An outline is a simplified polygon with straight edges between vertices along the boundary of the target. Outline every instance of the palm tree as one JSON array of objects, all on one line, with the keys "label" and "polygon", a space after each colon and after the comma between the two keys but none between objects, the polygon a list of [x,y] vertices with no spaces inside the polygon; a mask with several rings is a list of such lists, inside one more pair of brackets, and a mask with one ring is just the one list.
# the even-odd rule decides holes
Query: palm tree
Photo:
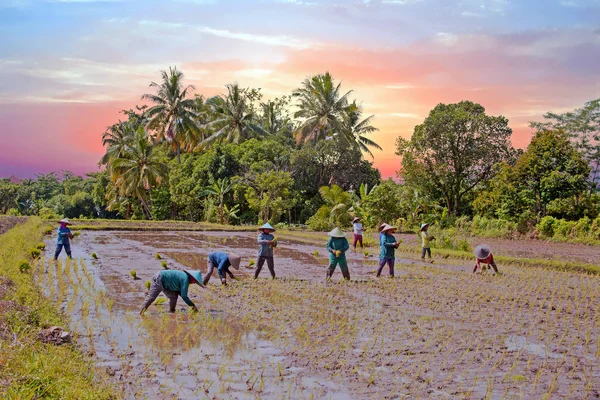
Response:
[{"label": "palm tree", "polygon": [[137,129],[131,121],[120,121],[107,128],[107,129],[102,135],[102,144],[106,147],[106,151],[99,164],[110,166],[110,160],[122,157],[126,149],[131,143]]},{"label": "palm tree", "polygon": [[366,118],[361,121],[362,108],[354,102],[353,102],[347,110],[344,121],[344,129],[342,132],[343,135],[350,144],[362,151],[367,153],[372,157],[374,156],[368,147],[373,147],[382,150],[382,149],[376,142],[364,136],[379,130],[372,126],[371,122],[374,117],[373,115]]},{"label": "palm tree", "polygon": [[298,104],[299,110],[294,115],[294,117],[303,119],[301,123],[294,133],[297,143],[313,140],[317,141],[321,139],[325,139],[332,136],[336,133],[342,132],[344,128],[344,119],[349,106],[348,97],[352,91],[350,91],[342,95],[340,91],[341,84],[335,85],[332,77],[328,71],[323,75],[316,75],[310,78],[305,79],[301,87],[297,89],[293,92],[292,96],[298,99]]},{"label": "palm tree", "polygon": [[[218,212],[220,223],[224,224],[225,219],[224,212],[224,199],[226,194],[230,192],[233,188],[233,184],[228,178],[224,178],[216,180],[211,176],[210,181],[210,186],[205,187],[203,191],[199,195],[200,197],[209,196],[215,196],[218,203]],[[230,214],[230,209],[226,211]]]},{"label": "palm tree", "polygon": [[200,129],[196,123],[196,100],[188,97],[188,93],[196,89],[191,85],[183,87],[184,74],[175,67],[165,71],[161,71],[162,77],[162,83],[151,82],[150,87],[156,88],[158,94],[143,94],[142,99],[151,101],[154,105],[146,110],[146,115],[148,119],[147,128],[156,131],[160,137],[164,137],[167,141],[172,143],[177,155],[178,162],[180,162],[180,155],[181,149],[196,141],[196,136],[200,134]]},{"label": "palm tree", "polygon": [[111,160],[112,170],[112,178],[119,190],[119,194],[123,196],[133,196],[141,202],[143,210],[148,218],[152,217],[150,208],[147,200],[151,189],[167,178],[168,170],[168,166],[159,159],[159,155],[155,151],[148,134],[144,127],[140,126],[133,137],[131,145],[124,148],[122,156]]},{"label": "palm tree", "polygon": [[266,134],[274,136],[276,135],[289,133],[293,128],[286,108],[287,102],[287,98],[285,97],[282,99],[270,100],[265,103],[260,103],[261,114],[260,119],[262,123],[262,127]]},{"label": "palm tree", "polygon": [[324,186],[319,189],[319,193],[329,209],[329,220],[335,225],[346,225],[349,220],[349,216],[348,212],[351,202],[351,195],[336,184],[331,186]]},{"label": "palm tree", "polygon": [[199,147],[203,148],[218,140],[224,140],[238,144],[244,141],[252,134],[265,134],[262,129],[254,120],[254,115],[252,110],[248,103],[248,96],[246,90],[240,88],[238,84],[230,84],[226,85],[228,92],[225,96],[217,96],[207,99],[206,104],[210,107],[214,119],[205,125],[206,128],[211,129],[214,133],[200,143]]}]

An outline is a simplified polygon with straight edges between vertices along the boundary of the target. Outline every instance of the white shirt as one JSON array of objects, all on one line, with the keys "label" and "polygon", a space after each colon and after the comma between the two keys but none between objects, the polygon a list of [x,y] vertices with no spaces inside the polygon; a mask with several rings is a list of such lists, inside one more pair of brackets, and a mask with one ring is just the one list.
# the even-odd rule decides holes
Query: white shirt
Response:
[{"label": "white shirt", "polygon": [[360,222],[356,222],[353,224],[354,228],[354,234],[358,235],[362,235],[364,230],[364,229],[361,223]]}]

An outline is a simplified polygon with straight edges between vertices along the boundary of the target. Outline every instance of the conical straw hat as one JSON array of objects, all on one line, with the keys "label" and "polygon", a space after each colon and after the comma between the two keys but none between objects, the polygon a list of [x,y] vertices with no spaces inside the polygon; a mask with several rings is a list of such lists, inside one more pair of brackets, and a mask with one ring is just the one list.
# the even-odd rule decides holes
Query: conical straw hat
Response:
[{"label": "conical straw hat", "polygon": [[346,236],[346,234],[337,227],[332,230],[332,231],[327,234],[332,237],[341,238]]},{"label": "conical straw hat", "polygon": [[420,230],[422,231],[424,227],[431,225],[428,223],[424,223],[422,224],[421,225]]},{"label": "conical straw hat", "polygon": [[386,224],[385,225],[381,230],[381,232],[385,232],[389,230],[396,229],[397,229],[396,227]]},{"label": "conical straw hat", "polygon": [[68,218],[63,218],[65,219],[62,219],[58,222],[60,223],[69,224],[67,225],[72,225],[72,224],[69,220]]},{"label": "conical straw hat", "polygon": [[482,244],[482,245],[477,246],[474,251],[475,256],[480,259],[484,259],[488,257],[490,255],[491,251],[490,247],[486,244]]},{"label": "conical straw hat", "polygon": [[268,223],[265,223],[264,225],[258,228],[259,232],[261,230],[268,229],[274,231],[276,230]]},{"label": "conical straw hat", "polygon": [[229,255],[228,253],[228,258],[230,262],[232,267],[237,270],[239,270],[240,263],[241,261],[241,257],[238,255],[230,253]]},{"label": "conical straw hat", "polygon": [[203,286],[203,283],[202,276],[200,271],[189,270],[185,270],[186,273],[196,280],[196,281],[199,285]]}]

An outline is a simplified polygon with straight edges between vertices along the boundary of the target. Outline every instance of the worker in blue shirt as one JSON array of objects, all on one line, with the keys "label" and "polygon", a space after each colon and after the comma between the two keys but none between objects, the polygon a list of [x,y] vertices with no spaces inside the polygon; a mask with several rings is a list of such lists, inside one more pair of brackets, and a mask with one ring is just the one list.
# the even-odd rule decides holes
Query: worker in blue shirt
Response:
[{"label": "worker in blue shirt", "polygon": [[54,256],[54,260],[57,260],[59,255],[64,247],[65,251],[67,254],[68,258],[72,258],[71,250],[70,245],[70,240],[73,236],[70,229],[69,230],[68,225],[71,225],[70,221],[66,218],[59,221],[60,225],[57,231],[58,236],[57,239],[57,243],[55,252]]},{"label": "worker in blue shirt", "polygon": [[187,270],[183,271],[177,270],[162,270],[155,274],[139,315],[143,315],[146,310],[155,300],[162,291],[169,300],[169,312],[175,312],[179,295],[183,299],[186,304],[191,307],[193,311],[198,311],[195,305],[188,296],[188,289],[190,284],[197,284],[203,287],[201,273],[198,271]]},{"label": "worker in blue shirt", "polygon": [[208,257],[207,272],[204,278],[203,285],[207,284],[215,268],[216,268],[221,281],[222,285],[227,285],[226,278],[227,273],[232,279],[236,279],[235,277],[229,269],[230,266],[239,271],[239,268],[241,257],[234,254],[229,254],[222,252],[211,252]]}]

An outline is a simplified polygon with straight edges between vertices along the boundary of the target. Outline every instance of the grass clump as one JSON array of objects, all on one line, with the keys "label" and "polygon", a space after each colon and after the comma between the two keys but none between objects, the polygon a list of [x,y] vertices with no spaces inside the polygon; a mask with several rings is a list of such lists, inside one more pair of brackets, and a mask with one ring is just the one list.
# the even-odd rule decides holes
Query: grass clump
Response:
[{"label": "grass clump", "polygon": [[160,254],[157,252],[155,255],[155,259],[160,260],[162,258]]},{"label": "grass clump", "polygon": [[34,248],[30,250],[30,254],[32,259],[36,259],[40,257],[41,252],[38,248]]},{"label": "grass clump", "polygon": [[92,251],[91,256],[93,259],[97,259],[98,258],[96,253],[94,251],[93,253]]},{"label": "grass clump", "polygon": [[44,227],[38,217],[31,217],[28,221],[15,227],[0,237],[0,289],[7,306],[0,315],[0,325],[4,328],[0,338],[0,383],[0,398],[13,399],[30,399],[34,398],[55,399],[114,399],[119,397],[108,382],[108,377],[99,370],[94,369],[92,361],[73,345],[57,346],[43,344],[39,339],[38,334],[41,329],[53,325],[57,325],[67,329],[66,319],[52,303],[43,297],[40,287],[35,284],[33,274],[21,272],[30,264],[26,260],[30,254],[30,249],[40,242],[44,233]]},{"label": "grass clump", "polygon": [[254,266],[256,262],[255,261],[254,259],[250,259],[249,261],[249,265],[252,266]]},{"label": "grass clump", "polygon": [[42,242],[39,243],[34,247],[40,250],[44,250],[46,248],[46,244]]},{"label": "grass clump", "polygon": [[130,274],[133,278],[135,280],[139,279],[138,278],[137,276],[137,272],[136,270],[132,270],[131,269]]},{"label": "grass clump", "polygon": [[22,273],[28,273],[31,267],[29,261],[25,260],[24,260],[20,262],[19,267],[19,271]]},{"label": "grass clump", "polygon": [[151,281],[146,281],[145,284],[146,289],[149,290],[151,286]]},{"label": "grass clump", "polygon": [[164,269],[168,269],[168,266],[166,261],[161,261],[161,265],[163,268]]},{"label": "grass clump", "polygon": [[316,250],[312,252],[313,257],[314,256],[318,256],[319,254],[319,252],[320,251]]}]

